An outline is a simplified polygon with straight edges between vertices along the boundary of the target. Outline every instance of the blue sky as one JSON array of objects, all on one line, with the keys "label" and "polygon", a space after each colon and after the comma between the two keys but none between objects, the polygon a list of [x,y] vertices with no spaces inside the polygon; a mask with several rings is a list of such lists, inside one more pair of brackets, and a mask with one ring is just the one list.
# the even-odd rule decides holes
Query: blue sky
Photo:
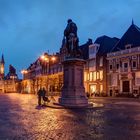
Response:
[{"label": "blue sky", "polygon": [[94,42],[96,38],[103,35],[107,35],[111,37],[118,37],[120,38],[131,24],[132,18],[133,18],[136,25],[140,27],[140,11],[139,13],[140,0],[78,0],[0,0],[0,54],[4,54],[5,59],[6,63],[6,68],[7,70],[9,63],[16,67],[18,73],[19,75],[20,70],[28,67],[30,63],[31,63],[44,52],[49,50],[50,53],[53,53],[59,50],[63,36],[63,32],[65,28],[67,23],[67,19],[70,18],[77,24],[78,28],[78,33],[80,44],[84,43],[90,38],[92,38]]}]

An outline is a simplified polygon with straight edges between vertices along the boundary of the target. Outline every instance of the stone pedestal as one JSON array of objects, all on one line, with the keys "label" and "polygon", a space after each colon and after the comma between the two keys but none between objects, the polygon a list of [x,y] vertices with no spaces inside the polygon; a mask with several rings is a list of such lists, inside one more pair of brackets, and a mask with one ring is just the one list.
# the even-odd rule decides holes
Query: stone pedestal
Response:
[{"label": "stone pedestal", "polygon": [[71,59],[69,58],[63,62],[63,71],[64,75],[63,80],[64,78],[64,84],[62,89],[61,98],[60,96],[59,101],[60,105],[62,105],[66,107],[75,107],[73,108],[80,107],[87,107],[88,105],[88,100],[85,94],[84,81],[84,67],[85,61],[83,59],[71,58]]}]

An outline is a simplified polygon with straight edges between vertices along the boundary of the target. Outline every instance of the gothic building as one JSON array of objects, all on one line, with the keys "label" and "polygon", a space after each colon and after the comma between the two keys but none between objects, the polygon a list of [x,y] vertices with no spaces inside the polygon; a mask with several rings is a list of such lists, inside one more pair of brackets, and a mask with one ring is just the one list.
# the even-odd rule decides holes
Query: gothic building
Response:
[{"label": "gothic building", "polygon": [[4,67],[5,63],[3,53],[0,61],[0,79],[3,79],[4,77]]},{"label": "gothic building", "polygon": [[16,73],[16,69],[11,65],[9,65],[9,71],[7,75],[5,75],[5,65],[4,56],[2,55],[0,62],[0,93],[4,93],[17,92],[17,87],[18,83],[17,80],[18,82],[18,77]]}]

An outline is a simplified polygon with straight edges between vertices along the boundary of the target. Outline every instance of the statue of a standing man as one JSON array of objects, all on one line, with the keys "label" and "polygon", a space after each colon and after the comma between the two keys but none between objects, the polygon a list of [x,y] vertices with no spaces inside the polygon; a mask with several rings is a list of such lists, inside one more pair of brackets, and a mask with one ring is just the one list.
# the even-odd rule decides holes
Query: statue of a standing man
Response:
[{"label": "statue of a standing man", "polygon": [[65,30],[64,31],[64,36],[66,39],[66,44],[69,56],[74,57],[77,55],[78,45],[79,39],[78,41],[77,32],[77,27],[75,23],[70,19],[67,21],[68,23]]}]

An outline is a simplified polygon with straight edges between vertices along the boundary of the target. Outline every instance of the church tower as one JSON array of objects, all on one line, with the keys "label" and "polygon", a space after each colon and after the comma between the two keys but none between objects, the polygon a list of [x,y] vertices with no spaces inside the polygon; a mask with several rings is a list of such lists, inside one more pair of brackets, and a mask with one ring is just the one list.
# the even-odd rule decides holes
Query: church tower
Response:
[{"label": "church tower", "polygon": [[0,79],[3,79],[4,77],[4,67],[5,63],[3,53],[0,61]]}]

